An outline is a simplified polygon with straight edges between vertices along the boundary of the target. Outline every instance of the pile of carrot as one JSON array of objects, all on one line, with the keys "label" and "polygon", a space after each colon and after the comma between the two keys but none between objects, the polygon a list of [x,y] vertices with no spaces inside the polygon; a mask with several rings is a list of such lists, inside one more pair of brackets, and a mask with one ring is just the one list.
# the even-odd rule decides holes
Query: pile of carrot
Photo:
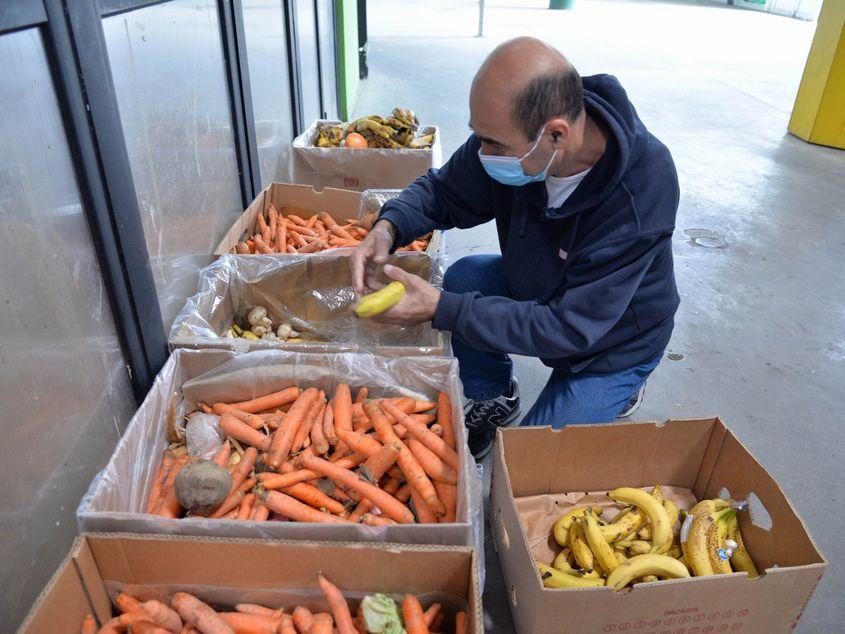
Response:
[{"label": "pile of carrot", "polygon": [[[368,234],[369,228],[364,226],[359,220],[351,219],[339,224],[327,211],[312,215],[306,219],[307,212],[283,207],[280,211],[270,202],[265,218],[264,213],[259,213],[253,235],[239,242],[230,252],[234,254],[313,253],[335,248],[352,247],[359,245]],[[428,234],[397,250],[400,251],[425,251],[432,235]]]},{"label": "pile of carrot", "polygon": [[[124,592],[118,593],[113,600],[119,614],[98,628],[95,618],[89,614],[82,620],[81,634],[237,634],[367,634],[367,630],[360,603],[354,618],[348,601],[337,586],[321,575],[318,579],[330,611],[313,613],[307,607],[297,606],[289,614],[282,608],[275,609],[256,604],[245,603],[237,604],[234,611],[219,611],[188,592],[175,592],[169,605],[157,600],[142,601]],[[439,631],[446,619],[440,604],[434,603],[425,611],[416,595],[406,594],[402,602],[402,617],[407,634],[426,634]],[[454,630],[456,634],[464,634],[468,631],[467,612],[460,611],[454,617]]]},{"label": "pile of carrot", "polygon": [[[449,395],[440,392],[437,403],[407,397],[369,399],[366,386],[359,389],[354,399],[349,385],[341,383],[329,400],[324,392],[314,387],[291,387],[244,402],[200,404],[200,411],[219,415],[219,428],[227,437],[212,461],[228,469],[233,479],[227,498],[207,517],[258,521],[277,520],[347,524],[381,525],[455,522],[459,465]],[[145,512],[176,519],[185,514],[176,497],[174,482],[180,470],[194,458],[181,450],[166,449],[158,473],[151,487]]]}]

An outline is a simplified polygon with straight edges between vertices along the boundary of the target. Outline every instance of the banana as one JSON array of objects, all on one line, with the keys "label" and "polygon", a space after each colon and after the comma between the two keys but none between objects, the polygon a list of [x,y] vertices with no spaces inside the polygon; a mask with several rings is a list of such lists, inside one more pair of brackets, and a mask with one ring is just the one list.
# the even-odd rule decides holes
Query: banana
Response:
[{"label": "banana", "polygon": [[710,513],[716,510],[720,510],[730,506],[730,501],[719,498],[709,499],[700,501],[690,509],[689,514],[696,516],[702,513]]},{"label": "banana", "polygon": [[642,540],[635,540],[631,541],[618,542],[621,544],[626,544],[631,553],[635,555],[647,554],[651,552],[652,543]]},{"label": "banana", "polygon": [[670,524],[673,529],[675,525],[678,521],[680,514],[680,510],[678,506],[673,501],[666,499],[663,503],[664,508],[666,511],[669,518]]},{"label": "banana", "polygon": [[718,515],[717,519],[712,523],[708,531],[707,540],[707,553],[710,560],[711,567],[716,574],[731,574],[732,570],[726,542],[728,538],[728,525],[727,521],[728,517],[736,517],[736,511],[732,509],[717,511]]},{"label": "banana", "polygon": [[655,575],[647,575],[641,578],[641,582],[655,582],[659,580],[659,578]]},{"label": "banana", "polygon": [[682,558],[683,554],[680,546],[674,545],[665,553],[667,555],[677,559]]},{"label": "banana", "polygon": [[552,564],[552,567],[561,572],[568,574],[576,575],[583,578],[591,579],[600,578],[601,576],[596,570],[579,570],[572,567],[569,562],[569,557],[572,555],[570,549],[566,548],[556,556]]},{"label": "banana", "polygon": [[355,308],[355,313],[360,317],[372,317],[381,313],[387,310],[400,301],[405,294],[405,287],[401,282],[393,281],[383,288],[362,298]]},{"label": "banana", "polygon": [[[568,546],[568,532],[574,518],[583,516],[589,506],[575,508],[566,513],[557,520],[553,528],[553,534],[555,539],[560,546]],[[596,515],[601,515],[603,511],[600,507],[593,510]]]},{"label": "banana", "polygon": [[647,525],[642,528],[637,532],[637,536],[638,536],[640,540],[651,541],[652,537],[651,527]]},{"label": "banana", "polygon": [[625,508],[608,525],[600,527],[607,542],[612,543],[617,541],[639,530],[643,525],[646,518],[645,514],[634,508]]},{"label": "banana", "polygon": [[584,515],[581,525],[587,542],[595,557],[605,574],[608,574],[619,565],[618,561],[611,546],[606,541],[594,514],[590,508]]},{"label": "banana", "polygon": [[[693,516],[686,539],[681,545],[684,557],[696,576],[706,576],[715,574],[708,551],[708,535],[711,527],[719,517],[721,513],[725,513],[727,509],[698,514]],[[706,504],[703,508],[709,508]]]},{"label": "banana", "polygon": [[648,575],[655,575],[666,578],[686,578],[690,576],[686,567],[676,559],[661,554],[645,554],[635,556],[617,567],[607,576],[607,585],[612,586],[615,591],[620,591],[634,579],[641,578]]},{"label": "banana", "polygon": [[592,551],[586,541],[580,526],[576,518],[570,526],[569,539],[569,544],[578,567],[583,570],[596,569],[598,566],[596,562]]},{"label": "banana", "polygon": [[749,577],[753,578],[760,575],[753,561],[744,544],[739,527],[736,513],[727,519],[728,529],[727,533],[727,538],[734,541],[737,545],[731,557],[730,563],[734,571],[747,573]]},{"label": "banana", "polygon": [[626,553],[621,550],[617,549],[614,549],[614,554],[619,564],[623,563],[628,560],[628,557]]},{"label": "banana", "polygon": [[552,588],[582,588],[604,586],[605,580],[601,578],[588,579],[577,575],[563,573],[553,568],[540,563],[536,563],[541,578],[545,587]]},{"label": "banana", "polygon": [[688,570],[691,574],[693,573],[692,569],[688,563],[684,555],[682,554],[678,559]]},{"label": "banana", "polygon": [[661,502],[652,495],[639,489],[628,487],[620,487],[608,493],[609,497],[620,503],[634,505],[648,516],[652,533],[652,552],[666,551],[670,547],[673,533],[668,516]]},{"label": "banana", "polygon": [[655,485],[649,493],[662,504],[665,500],[663,489],[663,484]]}]

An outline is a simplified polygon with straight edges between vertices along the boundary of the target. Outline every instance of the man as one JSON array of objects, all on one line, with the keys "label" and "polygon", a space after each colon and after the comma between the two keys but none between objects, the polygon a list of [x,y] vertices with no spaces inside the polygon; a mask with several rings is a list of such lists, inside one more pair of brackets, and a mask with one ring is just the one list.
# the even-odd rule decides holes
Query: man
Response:
[{"label": "man", "polygon": [[436,228],[467,228],[495,219],[502,255],[475,255],[462,258],[447,270],[442,293],[418,277],[385,265],[385,274],[406,284],[405,298],[380,317],[384,322],[409,325],[431,320],[435,328],[450,331],[468,404],[466,415],[471,451],[479,458],[489,451],[497,427],[514,423],[519,413],[519,396],[508,353],[537,357],[554,369],[543,392],[523,420],[523,425],[609,422],[636,409],[648,376],[656,368],[669,341],[679,300],[674,278],[671,245],[679,194],[677,174],[669,150],[644,127],[618,80],[606,74],[582,78],[561,53],[536,39],[520,38],[500,45],[485,61],[472,83],[470,102],[472,136],[441,169],[430,171],[385,205],[375,226],[351,258],[353,286],[358,294],[377,286],[373,275],[392,249]]}]

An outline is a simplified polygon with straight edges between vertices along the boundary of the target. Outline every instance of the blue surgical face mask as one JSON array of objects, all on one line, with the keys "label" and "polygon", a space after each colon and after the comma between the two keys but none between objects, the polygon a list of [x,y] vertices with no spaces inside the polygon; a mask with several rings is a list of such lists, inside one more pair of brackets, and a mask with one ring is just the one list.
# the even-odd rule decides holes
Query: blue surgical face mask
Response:
[{"label": "blue surgical face mask", "polygon": [[526,175],[521,164],[538,146],[540,141],[543,137],[545,126],[537,139],[527,153],[521,157],[484,155],[479,148],[478,155],[483,167],[490,177],[503,184],[513,186],[521,186],[531,183],[545,180],[552,163],[557,153],[555,149],[544,170],[534,175]]}]

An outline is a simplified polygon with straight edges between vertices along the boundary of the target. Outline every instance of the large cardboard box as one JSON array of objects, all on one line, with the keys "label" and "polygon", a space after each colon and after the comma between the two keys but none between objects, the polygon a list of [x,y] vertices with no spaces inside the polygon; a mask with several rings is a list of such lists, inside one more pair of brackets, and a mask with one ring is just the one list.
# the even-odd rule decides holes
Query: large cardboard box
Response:
[{"label": "large cardboard box", "polygon": [[436,134],[431,149],[375,149],[319,148],[314,145],[318,128],[325,124],[339,124],[339,121],[317,120],[293,141],[294,177],[295,182],[324,187],[332,187],[362,191],[368,189],[402,189],[432,168],[440,167],[442,163],[442,149],[439,128],[432,126],[424,127],[419,134]]},{"label": "large cardboard box", "polygon": [[[278,183],[273,183],[262,190],[229,230],[214,250],[214,256],[228,255],[243,237],[255,234],[258,215],[266,213],[271,202],[284,216],[284,208],[293,208],[313,213],[328,212],[337,220],[358,219],[361,213],[362,192],[328,187],[319,190],[311,185]],[[431,254],[440,252],[442,248],[443,232],[435,231],[426,251]],[[326,255],[326,251],[309,255],[312,257]],[[273,257],[288,257],[285,253]],[[337,253],[337,248],[327,253]]]},{"label": "large cardboard box", "polygon": [[[347,353],[329,354],[268,350],[243,353],[221,350],[178,350],[173,352],[121,438],[110,461],[92,483],[77,510],[79,532],[121,532],[326,541],[381,541],[403,543],[455,545],[477,547],[482,539],[481,494],[474,459],[468,451],[462,409],[462,391],[456,359],[443,357],[387,358],[370,354]],[[259,522],[195,517],[170,519],[144,513],[148,492],[167,443],[166,434],[168,422],[195,408],[198,402],[233,402],[253,398],[293,385],[315,386],[331,395],[341,380],[355,389],[367,385],[371,398],[407,395],[436,401],[439,390],[450,394],[459,460],[456,523],[373,526],[358,524],[322,524],[276,521]]]},{"label": "large cardboard box", "polygon": [[[788,499],[771,476],[718,418],[647,423],[571,426],[557,431],[547,427],[499,431],[494,450],[491,517],[492,528],[515,624],[521,633],[558,632],[599,633],[633,631],[697,634],[734,631],[768,633],[792,631],[823,574],[826,563]],[[750,502],[750,513],[740,512],[740,527],[747,547],[763,575],[755,580],[742,573],[642,584],[618,593],[607,587],[573,590],[544,588],[534,562],[550,563],[556,552],[549,535],[555,519],[575,505],[609,503],[605,492],[620,486],[644,487],[663,483],[674,499],[683,502],[727,496]]]},{"label": "large cardboard box", "polygon": [[167,601],[174,591],[189,591],[206,601],[225,608],[244,601],[276,606],[304,605],[313,611],[328,611],[317,584],[317,575],[321,573],[341,588],[353,600],[378,591],[398,598],[410,591],[426,601],[441,601],[449,616],[459,609],[468,610],[470,633],[483,633],[478,563],[473,550],[458,547],[408,546],[393,544],[360,544],[218,539],[124,534],[85,534],[76,540],[70,553],[41,594],[17,634],[78,634],[84,615],[93,614],[101,624],[113,616],[110,597],[122,589],[144,600],[156,598]]},{"label": "large cardboard box", "polygon": [[[391,357],[451,354],[448,333],[433,329],[429,323],[408,327],[400,327],[356,317],[352,311],[356,298],[350,286],[348,256],[343,254],[328,253],[318,258],[302,255],[280,258],[273,255],[223,256],[201,271],[197,294],[189,298],[171,327],[169,348],[210,348],[238,350],[280,349],[304,352],[321,352],[366,351]],[[252,340],[225,336],[235,319],[254,306],[264,306],[275,325],[287,321],[317,341],[291,342],[280,340]],[[420,276],[437,286],[441,286],[443,273],[441,260],[422,253],[407,252],[392,256],[391,263],[409,272]]]}]

